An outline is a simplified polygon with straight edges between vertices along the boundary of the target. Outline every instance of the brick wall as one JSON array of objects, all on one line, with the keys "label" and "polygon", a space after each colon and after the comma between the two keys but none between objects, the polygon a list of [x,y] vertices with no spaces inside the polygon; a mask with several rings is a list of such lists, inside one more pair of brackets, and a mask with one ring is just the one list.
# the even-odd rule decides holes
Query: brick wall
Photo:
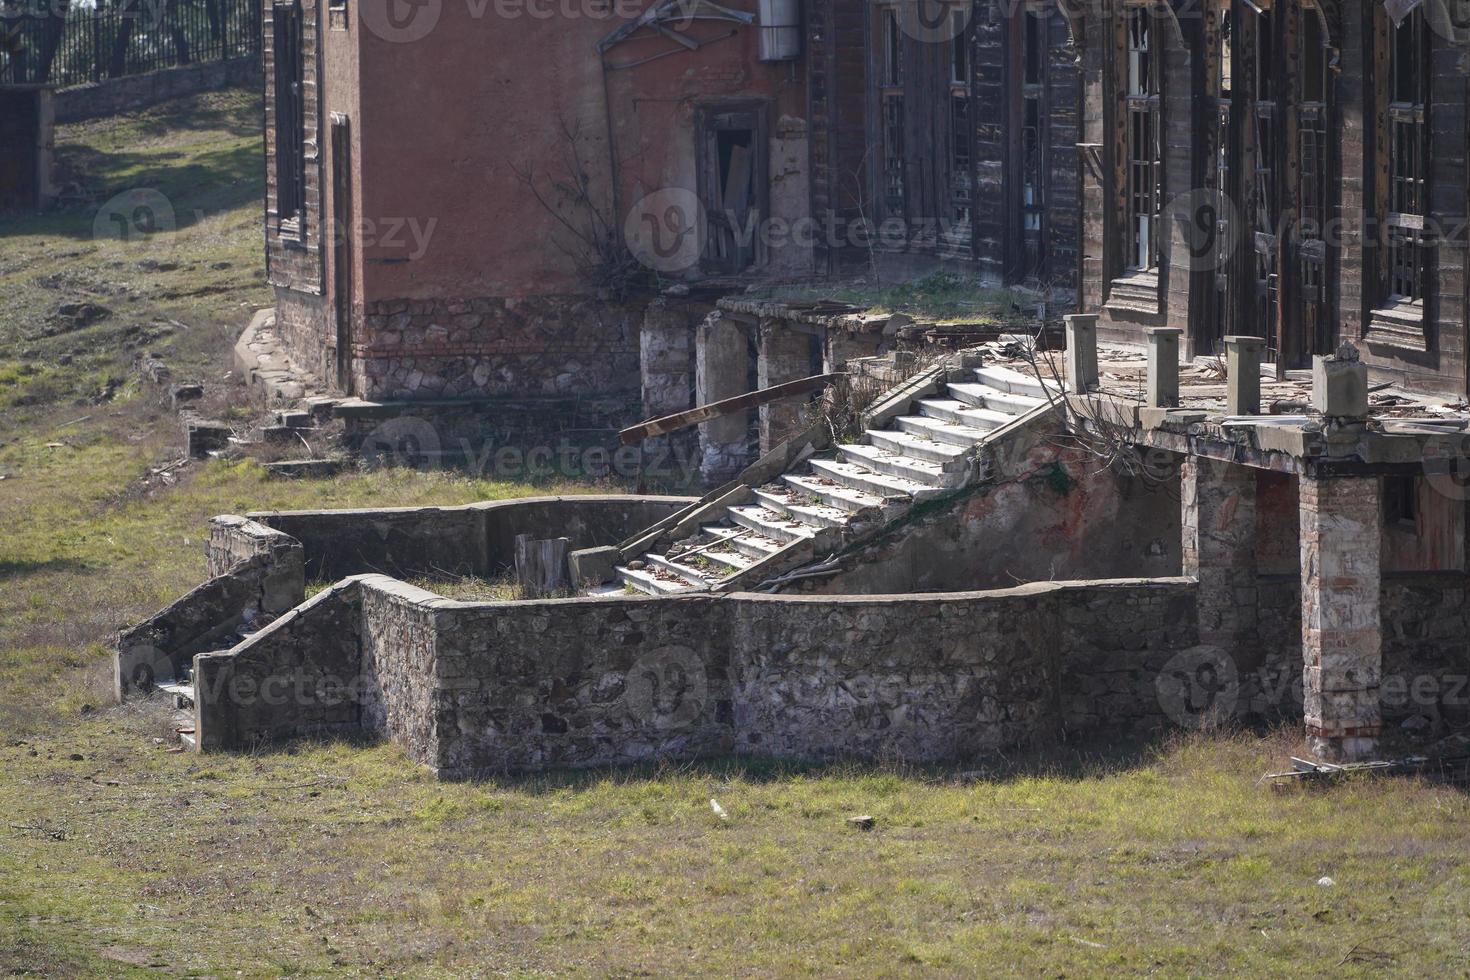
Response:
[{"label": "brick wall", "polygon": [[320,27],[318,17],[319,0],[298,0],[302,10],[303,100],[303,117],[306,152],[305,195],[306,218],[301,241],[283,239],[277,226],[276,111],[274,87],[275,57],[273,33],[275,3],[271,0],[263,0],[263,43],[262,69],[265,80],[264,130],[266,151],[266,246],[269,280],[272,285],[320,297],[324,292],[322,128],[320,94]]}]

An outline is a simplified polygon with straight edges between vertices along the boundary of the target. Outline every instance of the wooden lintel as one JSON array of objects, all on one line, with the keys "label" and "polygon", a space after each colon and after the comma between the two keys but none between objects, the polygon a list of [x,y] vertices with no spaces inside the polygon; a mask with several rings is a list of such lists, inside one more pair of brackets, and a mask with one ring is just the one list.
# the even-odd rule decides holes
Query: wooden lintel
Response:
[{"label": "wooden lintel", "polygon": [[726,415],[819,390],[846,375],[840,372],[820,375],[797,380],[750,392],[671,415],[644,422],[620,431],[620,440],[623,445],[631,445],[651,437],[670,433]]}]

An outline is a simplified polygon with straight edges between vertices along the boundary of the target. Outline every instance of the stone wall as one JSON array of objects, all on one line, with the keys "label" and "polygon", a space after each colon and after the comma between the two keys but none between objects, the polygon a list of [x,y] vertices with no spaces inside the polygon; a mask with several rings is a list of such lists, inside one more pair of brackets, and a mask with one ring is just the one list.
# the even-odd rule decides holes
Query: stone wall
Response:
[{"label": "stone wall", "polygon": [[[249,515],[250,520],[290,536],[303,545],[307,577],[318,582],[377,571],[410,577],[439,574],[495,576],[513,564],[514,537],[524,532],[538,538],[570,537],[573,549],[616,544],[693,502],[693,498],[664,496],[576,495],[485,502],[455,507],[435,507],[259,512]],[[241,517],[216,518],[211,524],[233,526]]]},{"label": "stone wall", "polygon": [[237,628],[289,611],[304,599],[304,554],[301,544],[282,533],[239,517],[222,517],[212,522],[206,553],[210,578],[153,616],[119,633],[115,645],[115,695],[120,699],[135,691],[149,691],[155,682],[180,676],[183,664],[198,651],[233,645]]},{"label": "stone wall", "polygon": [[519,299],[501,297],[377,300],[366,303],[351,354],[355,393],[367,399],[438,399],[476,396],[595,395],[624,392],[639,400],[639,325],[644,314],[642,302],[616,303],[589,296],[542,296]]},{"label": "stone wall", "polygon": [[[513,769],[629,763],[659,756],[682,758],[731,753],[811,759],[880,758],[932,761],[1032,745],[1083,732],[1149,733],[1172,717],[1155,690],[1160,666],[1196,643],[1193,582],[1171,579],[1033,585],[993,593],[836,599],[745,595],[553,600],[511,603],[456,603],[378,575],[345,580],[229,654],[200,655],[197,671],[221,692],[231,677],[244,677],[249,703],[238,707],[214,693],[201,700],[198,722],[204,748],[244,747],[256,740],[347,724],[348,709],[315,693],[355,690],[359,727],[388,734],[443,777],[461,777]],[[296,691],[302,703],[265,705],[249,691]]]},{"label": "stone wall", "polygon": [[985,590],[1011,587],[1024,582],[1174,576],[1181,570],[1179,484],[1177,474],[1156,482],[1102,468],[1094,456],[1059,440],[1054,418],[1041,417],[1013,431],[1012,436],[991,447],[985,461],[986,482],[916,508],[911,519],[883,533],[878,539],[841,558],[843,571],[833,577],[804,580],[799,590],[833,595]]},{"label": "stone wall", "polygon": [[167,100],[197,93],[238,86],[259,86],[261,81],[261,60],[258,54],[228,60],[204,62],[57,89],[53,95],[56,123],[69,123],[139,110]]},{"label": "stone wall", "polygon": [[312,597],[231,650],[202,653],[194,657],[195,724],[197,743],[201,751],[249,747],[268,739],[322,733],[359,733],[362,729],[363,676],[360,633],[362,598],[359,579],[346,579]]}]

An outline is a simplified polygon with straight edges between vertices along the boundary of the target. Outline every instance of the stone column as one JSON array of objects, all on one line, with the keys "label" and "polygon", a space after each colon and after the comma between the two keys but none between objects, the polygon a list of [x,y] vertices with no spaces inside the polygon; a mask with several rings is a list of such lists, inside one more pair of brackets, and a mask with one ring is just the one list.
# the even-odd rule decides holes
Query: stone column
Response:
[{"label": "stone column", "polygon": [[1227,353],[1227,414],[1233,416],[1251,416],[1260,414],[1260,369],[1265,342],[1263,338],[1244,336],[1226,336],[1224,340]]},{"label": "stone column", "polygon": [[[760,322],[757,368],[759,388],[763,389],[787,382],[811,376],[813,372],[813,335],[794,329],[792,324],[778,319],[768,318]],[[760,406],[760,449],[763,454],[794,434],[799,425],[805,399],[793,398]]]},{"label": "stone column", "polygon": [[1379,691],[1381,675],[1380,570],[1381,503],[1378,477],[1305,477],[1300,478],[1300,497],[1304,708],[1307,736],[1313,752],[1321,759],[1332,762],[1367,760],[1375,753],[1381,726]]},{"label": "stone column", "polygon": [[[705,405],[750,391],[747,330],[735,320],[716,312],[710,314],[696,330],[696,402]],[[701,454],[700,474],[707,482],[719,484],[730,479],[751,462],[749,439],[749,411],[740,411],[698,425]]]},{"label": "stone column", "polygon": [[[694,407],[694,333],[690,309],[684,304],[660,296],[647,306],[640,332],[640,362],[642,385],[642,417],[646,420],[676,413]],[[646,439],[642,445],[644,466],[656,480],[679,479],[688,475],[681,469],[694,459],[698,436],[695,430],[691,429]]]},{"label": "stone column", "polygon": [[1099,379],[1097,357],[1097,324],[1099,317],[1095,314],[1074,314],[1065,317],[1067,346],[1066,361],[1067,375],[1066,380],[1071,391],[1080,393],[1096,390]]},{"label": "stone column", "polygon": [[1198,580],[1199,643],[1217,648],[1232,659],[1241,673],[1256,667],[1260,658],[1257,639],[1257,573],[1255,553],[1256,508],[1256,475],[1253,469],[1203,457],[1187,457],[1182,470],[1182,572]]},{"label": "stone column", "polygon": [[1177,407],[1179,403],[1179,343],[1183,328],[1171,327],[1155,327],[1147,329],[1148,346],[1147,377],[1147,408],[1166,408]]}]

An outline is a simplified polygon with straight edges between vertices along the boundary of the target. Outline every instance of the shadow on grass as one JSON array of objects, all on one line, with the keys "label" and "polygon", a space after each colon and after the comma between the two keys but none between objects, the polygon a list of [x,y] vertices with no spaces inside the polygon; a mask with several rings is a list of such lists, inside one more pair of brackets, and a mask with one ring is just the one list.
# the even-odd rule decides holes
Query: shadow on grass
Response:
[{"label": "shadow on grass", "polygon": [[46,560],[32,561],[0,560],[0,582],[23,578],[38,574],[63,572],[76,573],[90,573],[96,569],[83,562],[68,558],[55,558]]}]

